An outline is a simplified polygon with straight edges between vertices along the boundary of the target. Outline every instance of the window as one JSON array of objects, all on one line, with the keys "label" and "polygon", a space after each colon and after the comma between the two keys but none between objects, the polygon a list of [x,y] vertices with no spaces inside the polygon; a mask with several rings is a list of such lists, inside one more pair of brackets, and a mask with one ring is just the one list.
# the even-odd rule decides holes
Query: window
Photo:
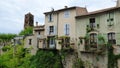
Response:
[{"label": "window", "polygon": [[54,30],[54,26],[51,26],[49,27],[50,31],[49,29],[49,34],[53,34]]},{"label": "window", "polygon": [[40,31],[38,31],[38,35],[40,35]]},{"label": "window", "polygon": [[115,35],[115,33],[108,33],[108,43],[115,44],[116,44]]},{"label": "window", "polygon": [[65,48],[70,46],[70,37],[64,37],[66,38],[62,38],[62,48],[64,48],[65,46]]},{"label": "window", "polygon": [[90,35],[90,44],[97,44],[97,34],[93,33],[91,34]]},{"label": "window", "polygon": [[69,18],[70,14],[70,12],[68,10],[64,12],[64,18]]},{"label": "window", "polygon": [[48,21],[51,22],[53,21],[53,14],[49,14],[48,17]]},{"label": "window", "polygon": [[46,33],[47,31],[47,35],[55,35],[57,30],[56,31],[56,26],[49,26],[45,29],[47,29]]},{"label": "window", "polygon": [[64,31],[65,35],[69,35],[70,29],[70,25],[69,24],[65,24],[64,27]]},{"label": "window", "polygon": [[90,18],[89,22],[90,20],[90,28],[95,28],[95,18]]},{"label": "window", "polygon": [[49,36],[48,39],[48,44],[49,48],[55,48],[55,41],[54,36]]},{"label": "window", "polygon": [[108,26],[113,26],[114,22],[114,13],[112,12],[110,12],[107,14],[107,18]]},{"label": "window", "polygon": [[32,39],[29,39],[29,45],[33,44],[32,43]]},{"label": "window", "polygon": [[50,38],[50,45],[54,45],[55,40],[52,38]]}]

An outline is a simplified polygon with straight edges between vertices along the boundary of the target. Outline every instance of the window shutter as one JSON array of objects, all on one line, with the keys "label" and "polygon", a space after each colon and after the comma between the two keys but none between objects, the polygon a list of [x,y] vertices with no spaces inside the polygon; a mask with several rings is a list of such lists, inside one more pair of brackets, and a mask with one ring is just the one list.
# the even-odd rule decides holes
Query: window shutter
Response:
[{"label": "window shutter", "polygon": [[47,35],[49,35],[49,30],[50,30],[48,25],[47,29],[47,33],[46,31]]},{"label": "window shutter", "polygon": [[110,26],[114,25],[114,13],[108,13],[107,18],[108,25],[112,25]]},{"label": "window shutter", "polygon": [[66,24],[64,24],[64,33],[66,36]]},{"label": "window shutter", "polygon": [[110,17],[110,14],[108,12],[107,17],[107,25],[111,24],[110,23],[110,19],[109,21]]},{"label": "window shutter", "polygon": [[51,17],[51,21],[55,20],[54,19],[54,15],[52,13]]},{"label": "window shutter", "polygon": [[114,18],[114,13],[110,13],[110,18]]},{"label": "window shutter", "polygon": [[54,35],[58,34],[57,33],[56,34],[57,30],[55,25],[54,28]]},{"label": "window shutter", "polygon": [[112,20],[111,25],[114,25],[114,21],[113,22]]},{"label": "window shutter", "polygon": [[48,21],[50,21],[50,15],[48,15]]},{"label": "window shutter", "polygon": [[68,36],[70,33],[70,26],[71,25],[67,24],[67,28],[68,26],[67,31]]}]

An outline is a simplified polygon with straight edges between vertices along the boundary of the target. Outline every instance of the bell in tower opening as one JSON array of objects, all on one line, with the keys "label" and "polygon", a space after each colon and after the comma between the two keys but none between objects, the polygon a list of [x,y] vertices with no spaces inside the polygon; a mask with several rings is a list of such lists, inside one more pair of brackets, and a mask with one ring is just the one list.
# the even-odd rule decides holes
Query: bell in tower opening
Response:
[{"label": "bell in tower opening", "polygon": [[24,29],[26,29],[28,27],[33,27],[34,25],[34,17],[30,12],[27,14],[25,14],[24,23]]}]

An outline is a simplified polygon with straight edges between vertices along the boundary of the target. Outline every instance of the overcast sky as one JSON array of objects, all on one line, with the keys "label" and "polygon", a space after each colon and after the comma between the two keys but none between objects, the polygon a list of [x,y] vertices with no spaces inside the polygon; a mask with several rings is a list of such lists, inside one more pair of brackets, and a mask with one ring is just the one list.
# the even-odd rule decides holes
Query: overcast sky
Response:
[{"label": "overcast sky", "polygon": [[40,24],[44,24],[44,15],[43,13],[51,10],[51,8],[54,8],[55,10],[60,9],[65,7],[63,6],[69,6],[67,7],[76,6],[84,7],[86,6],[89,12],[92,11],[93,11],[105,8],[116,6],[116,0],[0,0],[0,33],[18,33],[23,29],[24,21],[24,15],[29,12],[31,12],[34,16],[35,18],[34,19],[35,23],[37,20],[39,23]]}]

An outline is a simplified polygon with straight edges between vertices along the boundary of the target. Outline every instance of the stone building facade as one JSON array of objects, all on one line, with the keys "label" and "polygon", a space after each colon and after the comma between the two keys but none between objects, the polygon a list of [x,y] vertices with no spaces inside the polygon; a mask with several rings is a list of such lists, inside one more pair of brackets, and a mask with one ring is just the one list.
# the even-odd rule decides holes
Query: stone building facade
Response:
[{"label": "stone building facade", "polygon": [[44,47],[42,46],[46,43],[44,43],[45,39],[44,32],[44,25],[38,25],[34,26],[33,30],[33,34],[31,35],[26,36],[24,41],[25,47],[26,48],[32,49],[30,50],[31,54],[35,55],[38,49],[42,47]]},{"label": "stone building facade", "polygon": [[28,27],[33,27],[34,25],[34,17],[30,12],[26,14],[25,13],[24,24],[24,29],[26,29]]}]

